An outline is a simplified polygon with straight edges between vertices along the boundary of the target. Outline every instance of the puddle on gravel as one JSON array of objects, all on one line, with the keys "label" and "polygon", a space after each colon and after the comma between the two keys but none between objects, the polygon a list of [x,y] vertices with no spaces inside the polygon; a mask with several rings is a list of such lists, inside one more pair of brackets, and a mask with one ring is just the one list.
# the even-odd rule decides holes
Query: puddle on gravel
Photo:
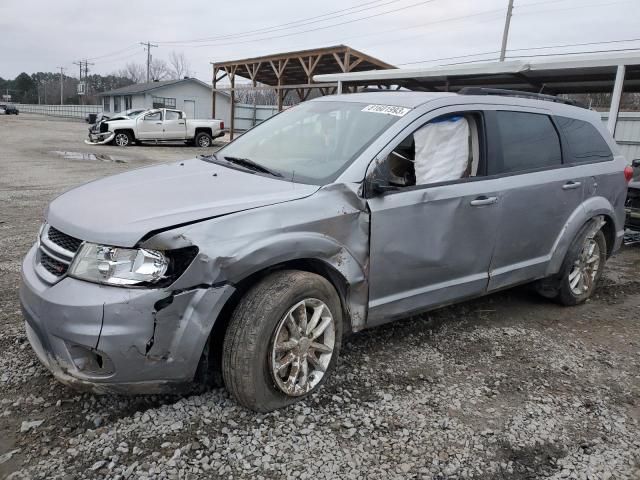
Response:
[{"label": "puddle on gravel", "polygon": [[124,163],[128,163],[124,158],[116,157],[111,155],[87,153],[67,151],[50,151],[54,154],[62,157],[69,160],[90,161],[100,161],[107,162]]}]

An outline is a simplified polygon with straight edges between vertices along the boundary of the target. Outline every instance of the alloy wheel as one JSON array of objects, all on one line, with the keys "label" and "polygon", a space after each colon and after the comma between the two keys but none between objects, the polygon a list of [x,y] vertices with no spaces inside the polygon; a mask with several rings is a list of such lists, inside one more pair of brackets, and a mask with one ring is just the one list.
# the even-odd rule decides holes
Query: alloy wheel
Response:
[{"label": "alloy wheel", "polygon": [[597,276],[600,266],[600,247],[594,238],[587,238],[579,255],[575,262],[569,275],[569,285],[572,293],[578,296],[582,295],[591,290]]},{"label": "alloy wheel", "polygon": [[116,145],[119,146],[123,147],[128,145],[129,141],[129,139],[128,135],[121,133],[120,133],[116,135],[115,140]]},{"label": "alloy wheel", "polygon": [[329,366],[334,352],[336,333],[336,329],[334,317],[325,303],[317,299],[309,298],[299,302],[289,309],[277,326],[271,342],[270,366],[273,379],[279,390],[289,396],[301,396],[313,389],[320,382]]}]

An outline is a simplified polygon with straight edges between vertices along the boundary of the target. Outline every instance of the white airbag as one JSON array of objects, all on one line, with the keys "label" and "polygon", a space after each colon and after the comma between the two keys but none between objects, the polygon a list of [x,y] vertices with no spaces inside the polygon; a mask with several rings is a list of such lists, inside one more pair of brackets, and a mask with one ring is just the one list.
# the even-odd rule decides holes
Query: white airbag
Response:
[{"label": "white airbag", "polygon": [[427,184],[460,179],[468,168],[469,160],[469,127],[468,122],[463,116],[456,116],[429,123],[414,133],[415,147],[415,164],[416,184]]}]

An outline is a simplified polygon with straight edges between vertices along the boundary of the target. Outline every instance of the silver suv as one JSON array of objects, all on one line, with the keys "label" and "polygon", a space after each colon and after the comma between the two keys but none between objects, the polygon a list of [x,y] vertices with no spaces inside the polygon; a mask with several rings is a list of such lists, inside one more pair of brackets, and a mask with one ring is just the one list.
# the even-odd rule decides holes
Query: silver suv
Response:
[{"label": "silver suv", "polygon": [[543,100],[479,90],[462,94],[407,92],[374,92],[318,98],[285,111],[253,129],[211,156],[144,168],[88,183],[51,201],[37,241],[24,260],[20,294],[28,338],[38,357],[61,382],[99,392],[137,393],[176,392],[196,383],[221,381],[242,406],[265,412],[288,404],[316,390],[335,367],[344,335],[413,314],[532,281],[542,294],[567,306],[582,303],[592,294],[608,257],[620,247],[625,219],[625,161],[596,113],[549,98]]}]

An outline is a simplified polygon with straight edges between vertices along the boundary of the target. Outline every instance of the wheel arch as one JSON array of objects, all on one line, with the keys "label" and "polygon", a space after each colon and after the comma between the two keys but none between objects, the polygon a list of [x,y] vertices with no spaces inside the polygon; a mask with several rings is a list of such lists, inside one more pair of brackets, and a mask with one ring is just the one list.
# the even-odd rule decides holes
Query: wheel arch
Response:
[{"label": "wheel arch", "polygon": [[200,133],[205,133],[209,135],[210,136],[212,136],[213,132],[212,133],[212,128],[208,127],[196,127],[194,131],[194,138]]},{"label": "wheel arch", "polygon": [[130,136],[132,140],[136,140],[136,138],[134,130],[131,128],[117,128],[113,130],[114,136],[118,134],[119,133],[128,133]]},{"label": "wheel arch", "polygon": [[547,269],[547,275],[553,275],[559,272],[567,252],[576,235],[589,223],[600,217],[604,222],[600,228],[603,230],[607,246],[607,257],[611,256],[616,249],[617,229],[616,219],[614,208],[608,200],[602,197],[592,197],[576,208],[565,224],[555,242]]},{"label": "wheel arch", "polygon": [[214,382],[221,383],[221,370],[224,338],[233,313],[240,301],[251,288],[263,279],[275,272],[285,270],[297,270],[317,274],[329,281],[338,294],[342,308],[343,330],[345,336],[354,331],[353,323],[350,305],[350,284],[346,277],[334,266],[322,259],[311,257],[294,258],[264,267],[249,274],[234,284],[235,291],[225,303],[210,331],[196,376],[199,381],[207,381],[207,375],[213,375]]}]

